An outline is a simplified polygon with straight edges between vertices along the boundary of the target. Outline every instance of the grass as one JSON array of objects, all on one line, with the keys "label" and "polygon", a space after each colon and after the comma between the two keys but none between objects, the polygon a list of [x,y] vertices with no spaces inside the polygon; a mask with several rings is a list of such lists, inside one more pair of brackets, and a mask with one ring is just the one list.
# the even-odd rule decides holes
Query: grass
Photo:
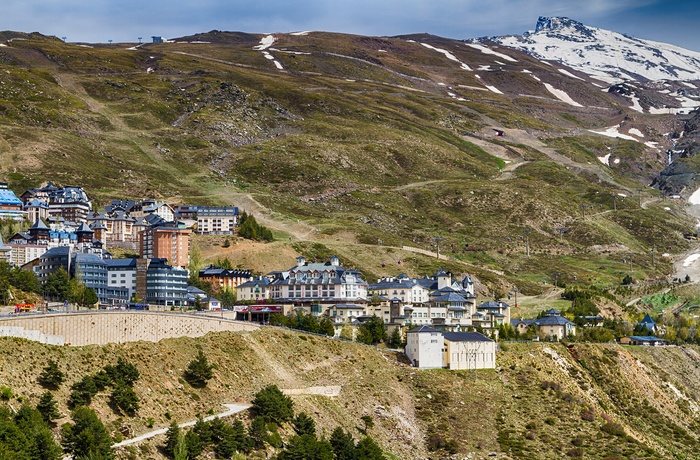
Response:
[{"label": "grass", "polygon": [[[567,131],[572,124],[583,129],[611,125],[605,112],[563,114],[561,105],[537,98],[502,95],[468,88],[484,85],[437,52],[406,40],[317,33],[310,36],[280,36],[278,46],[311,54],[275,53],[288,71],[278,73],[254,46],[260,37],[246,34],[211,33],[212,44],[150,44],[137,51],[104,45],[86,49],[36,35],[3,50],[8,60],[0,79],[0,172],[18,194],[49,179],[60,185],[83,185],[97,202],[106,203],[111,199],[156,197],[178,204],[234,204],[240,193],[250,193],[269,210],[279,242],[295,232],[284,228],[295,221],[320,230],[312,239],[339,253],[349,250],[333,237],[371,246],[381,239],[388,246],[410,245],[430,249],[436,236],[442,238],[442,251],[465,263],[452,262],[453,269],[478,275],[493,291],[513,282],[534,293],[555,270],[565,276],[611,284],[620,274],[609,254],[591,251],[591,246],[625,245],[638,261],[640,278],[665,272],[669,265],[650,266],[649,246],[688,248],[681,235],[692,226],[679,209],[666,212],[662,203],[647,203],[642,209],[631,199],[612,201],[619,190],[635,190],[637,172],[605,167],[595,158],[613,147],[625,166],[640,163],[642,144],[584,135],[573,137]],[[546,95],[533,79],[512,70],[483,77],[491,84],[516,94]],[[395,257],[355,247],[345,254],[364,254],[351,259],[368,274],[378,275],[379,260]],[[476,137],[530,161],[507,173],[505,160],[474,143]],[[582,168],[558,165],[533,146],[543,141]],[[448,41],[441,44],[462,58],[482,62],[485,56],[459,43]],[[524,133],[522,139],[484,137],[494,123]],[[434,262],[406,254],[415,270],[433,270]],[[532,258],[523,260],[522,229],[529,227]],[[552,236],[561,225],[570,230],[562,242]],[[595,172],[609,175],[619,187],[598,181]],[[596,106],[613,104],[595,88]],[[594,206],[596,211],[583,220],[580,205]],[[440,82],[467,100],[457,102]],[[505,281],[493,272],[505,272]]]}]

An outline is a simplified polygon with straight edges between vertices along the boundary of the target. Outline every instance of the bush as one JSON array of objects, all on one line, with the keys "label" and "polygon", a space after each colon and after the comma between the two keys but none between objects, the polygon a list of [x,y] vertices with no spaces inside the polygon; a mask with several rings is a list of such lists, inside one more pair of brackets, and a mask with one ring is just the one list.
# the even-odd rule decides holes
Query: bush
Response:
[{"label": "bush", "polygon": [[619,423],[612,422],[608,422],[601,427],[601,431],[615,436],[624,437],[626,436],[624,429]]},{"label": "bush", "polygon": [[7,401],[11,399],[14,394],[12,389],[9,387],[4,386],[0,386],[0,399]]}]

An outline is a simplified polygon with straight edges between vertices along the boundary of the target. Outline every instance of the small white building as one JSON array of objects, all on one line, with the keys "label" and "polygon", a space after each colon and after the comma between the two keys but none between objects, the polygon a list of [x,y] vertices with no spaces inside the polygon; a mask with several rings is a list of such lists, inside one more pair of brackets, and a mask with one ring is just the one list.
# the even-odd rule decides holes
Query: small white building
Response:
[{"label": "small white building", "polygon": [[407,332],[407,341],[405,349],[405,353],[413,366],[422,369],[439,368],[443,368],[443,352],[444,340],[442,332],[436,329],[426,326],[421,326]]},{"label": "small white building", "polygon": [[495,341],[477,332],[444,332],[444,344],[443,367],[453,370],[490,369],[495,368],[496,345]]},{"label": "small white building", "polygon": [[455,370],[484,369],[495,369],[496,351],[496,343],[482,334],[475,332],[443,332],[427,326],[421,326],[407,332],[407,342],[405,350],[406,355],[414,367],[421,369],[444,368]]}]

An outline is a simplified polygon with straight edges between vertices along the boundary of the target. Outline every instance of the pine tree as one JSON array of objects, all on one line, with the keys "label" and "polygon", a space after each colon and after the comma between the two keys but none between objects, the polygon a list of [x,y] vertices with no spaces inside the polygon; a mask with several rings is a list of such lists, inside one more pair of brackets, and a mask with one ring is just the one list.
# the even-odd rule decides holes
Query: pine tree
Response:
[{"label": "pine tree", "polygon": [[307,434],[316,436],[316,430],[315,421],[304,412],[300,412],[295,418],[293,422],[295,431],[299,436]]},{"label": "pine tree", "polygon": [[354,438],[350,433],[346,433],[341,427],[337,427],[332,433],[329,441],[333,449],[335,460],[356,460],[356,454],[355,450],[356,448]]},{"label": "pine tree", "polygon": [[166,455],[172,458],[174,457],[178,443],[180,442],[181,434],[180,428],[176,421],[172,421],[166,433],[166,443],[165,441],[164,451]]},{"label": "pine tree", "polygon": [[196,388],[202,388],[206,386],[208,380],[210,380],[213,376],[212,370],[213,366],[208,363],[208,361],[201,348],[199,348],[197,357],[189,363],[187,368],[185,371],[184,376],[190,385]]},{"label": "pine tree", "polygon": [[61,415],[57,408],[57,403],[53,396],[51,392],[48,391],[43,393],[37,405],[37,409],[41,414],[45,422],[49,423],[56,419],[60,418]]},{"label": "pine tree", "polygon": [[115,457],[111,448],[112,444],[112,440],[103,424],[92,409],[82,406],[75,409],[72,413],[73,424],[67,423],[62,426],[62,443],[66,451],[72,454],[75,459],[106,460],[111,460]]},{"label": "pine tree", "polygon": [[288,396],[284,395],[276,385],[269,385],[256,393],[252,405],[252,410],[255,415],[261,417],[266,421],[274,422],[280,424],[291,420],[294,416],[293,403],[292,399]]},{"label": "pine tree", "polygon": [[59,368],[55,360],[49,360],[48,365],[44,367],[38,378],[38,382],[43,386],[47,388],[55,390],[59,388],[62,383],[64,379],[64,374]]},{"label": "pine tree", "polygon": [[362,440],[359,441],[356,447],[356,458],[364,460],[383,460],[384,458],[382,450],[373,439],[366,435]]}]

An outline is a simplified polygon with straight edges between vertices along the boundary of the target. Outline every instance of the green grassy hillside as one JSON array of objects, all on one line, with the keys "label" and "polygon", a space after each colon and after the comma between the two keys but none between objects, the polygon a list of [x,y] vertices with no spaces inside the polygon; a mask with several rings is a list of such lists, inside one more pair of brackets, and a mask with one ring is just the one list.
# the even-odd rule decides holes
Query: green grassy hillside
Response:
[{"label": "green grassy hillside", "polygon": [[[443,238],[441,251],[466,263],[499,271],[526,291],[536,292],[534,283],[551,282],[553,272],[563,282],[615,284],[626,274],[613,247],[635,256],[637,279],[671,273],[670,263],[660,260],[652,267],[649,248],[671,247],[674,253],[688,247],[682,235],[694,227],[681,205],[664,202],[646,185],[664,165],[663,154],[640,143],[595,136],[586,129],[599,129],[632,119],[637,127],[647,124],[648,140],[664,143],[663,128],[674,123],[670,117],[630,113],[624,99],[517,52],[505,63],[461,42],[426,35],[382,38],[323,33],[277,36],[268,56],[256,48],[262,36],[214,31],[168,43],[140,45],[75,45],[36,34],[18,36],[0,49],[0,174],[18,194],[48,180],[61,185],[83,185],[99,208],[111,199],[156,197],[177,204],[236,204],[259,215],[281,241],[293,238],[318,241],[340,253],[344,243],[402,245],[431,249],[435,237]],[[568,93],[586,107],[574,107],[556,99],[532,75]],[[612,151],[620,161],[607,166],[597,159]],[[377,259],[356,260],[359,267],[372,272]],[[525,257],[523,230],[529,229],[530,257]],[[506,130],[506,137],[494,137],[494,128]],[[564,238],[554,234],[566,227]]]}]

